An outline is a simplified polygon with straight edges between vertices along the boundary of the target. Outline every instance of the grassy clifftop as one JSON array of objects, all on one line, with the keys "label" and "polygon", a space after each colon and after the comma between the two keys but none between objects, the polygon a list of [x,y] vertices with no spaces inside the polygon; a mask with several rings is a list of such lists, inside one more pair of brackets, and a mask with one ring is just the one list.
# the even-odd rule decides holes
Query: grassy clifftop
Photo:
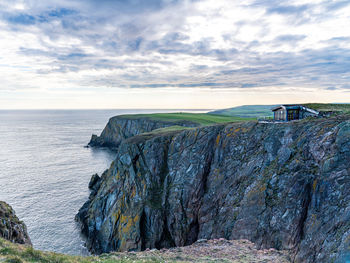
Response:
[{"label": "grassy clifftop", "polygon": [[132,263],[183,263],[187,262],[226,263],[230,262],[235,263],[271,262],[280,263],[286,263],[290,262],[287,254],[273,249],[265,250],[257,250],[251,242],[244,240],[229,241],[227,240],[212,240],[208,241],[204,240],[198,242],[191,246],[169,249],[155,250],[149,250],[141,252],[131,252],[104,254],[100,256],[81,257],[77,256],[72,256],[36,250],[28,246],[19,245],[0,239],[0,262],[13,263],[27,263],[31,262],[44,263]]},{"label": "grassy clifftop", "polygon": [[166,113],[144,114],[121,115],[110,118],[106,126],[100,136],[93,135],[89,143],[90,146],[97,146],[108,147],[115,150],[123,140],[137,135],[142,134],[149,137],[147,133],[158,134],[170,132],[174,132],[188,128],[213,125],[224,123],[239,122],[252,120],[253,119],[228,116],[216,115],[201,113],[184,113],[181,112],[177,113]]},{"label": "grassy clifftop", "polygon": [[308,103],[306,104],[302,104],[309,108],[316,109],[314,110],[321,111],[331,111],[343,113],[350,113],[350,104],[334,104],[316,103]]},{"label": "grassy clifftop", "polygon": [[[210,114],[216,114],[228,116],[234,116],[244,118],[251,118],[265,116],[273,116],[271,109],[278,105],[245,105],[226,109],[218,110],[210,112]],[[309,108],[314,109],[320,111],[329,111],[346,113],[350,113],[350,104],[338,104],[332,103],[334,104],[322,103],[304,103],[303,105]]]},{"label": "grassy clifftop", "polygon": [[244,105],[242,106],[241,106],[225,109],[218,110],[210,112],[210,114],[216,114],[228,116],[234,116],[244,118],[251,118],[255,119],[262,116],[271,116],[273,115],[271,110],[275,105]]},{"label": "grassy clifftop", "polygon": [[255,118],[247,118],[227,116],[220,115],[216,114],[198,113],[186,113],[181,112],[177,113],[166,113],[144,114],[120,115],[119,118],[135,119],[146,118],[155,121],[164,121],[177,123],[179,121],[186,121],[194,123],[201,125],[207,125],[223,123],[242,121],[251,120]]}]

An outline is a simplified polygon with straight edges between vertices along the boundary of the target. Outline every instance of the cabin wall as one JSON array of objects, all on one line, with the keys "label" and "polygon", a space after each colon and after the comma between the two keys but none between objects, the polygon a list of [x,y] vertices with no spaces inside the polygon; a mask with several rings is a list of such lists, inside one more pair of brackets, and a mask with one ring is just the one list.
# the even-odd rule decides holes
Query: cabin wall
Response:
[{"label": "cabin wall", "polygon": [[318,115],[311,112],[304,110],[300,110],[299,115],[299,119],[301,119],[309,117],[315,117]]},{"label": "cabin wall", "polygon": [[300,116],[300,112],[302,112],[298,109],[287,109],[287,120],[289,121],[301,119]]},{"label": "cabin wall", "polygon": [[286,119],[286,110],[282,109],[275,111],[274,112],[274,120],[279,121],[285,121]]},{"label": "cabin wall", "polygon": [[277,121],[289,121],[301,119],[306,118],[311,116],[314,117],[318,115],[306,110],[304,109],[306,108],[295,106],[291,106],[289,107],[281,107],[277,110],[273,111],[274,113],[274,120]]},{"label": "cabin wall", "polygon": [[307,111],[303,111],[302,114],[303,114],[303,118],[312,117],[318,116],[315,114]]}]

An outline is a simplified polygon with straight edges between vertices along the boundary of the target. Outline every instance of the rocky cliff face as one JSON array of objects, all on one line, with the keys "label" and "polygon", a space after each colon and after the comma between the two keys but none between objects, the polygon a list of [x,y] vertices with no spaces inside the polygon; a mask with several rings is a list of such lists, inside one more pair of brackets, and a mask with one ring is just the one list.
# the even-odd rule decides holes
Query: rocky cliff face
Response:
[{"label": "rocky cliff face", "polygon": [[305,120],[286,124],[261,124],[250,122],[204,127],[167,134],[158,134],[151,137],[136,136],[123,141],[118,148],[117,158],[103,175],[90,186],[94,189],[89,200],[84,205],[77,216],[82,223],[83,231],[87,236],[89,249],[96,253],[113,251],[137,250],[187,245],[204,238],[248,239],[263,248],[287,249],[291,251],[293,262],[346,262],[350,249],[350,116],[339,116],[326,119]]},{"label": "rocky cliff face", "polygon": [[10,206],[4,202],[0,201],[0,237],[1,237],[15,243],[31,245],[31,242],[27,232],[27,229],[24,223],[17,218],[14,211],[11,206]]},{"label": "rocky cliff face", "polygon": [[183,120],[175,121],[156,121],[146,117],[138,118],[134,118],[126,115],[124,116],[116,116],[111,118],[102,132],[100,136],[92,135],[91,139],[88,145],[93,146],[108,147],[112,149],[116,149],[124,139],[137,135],[142,133],[149,132],[156,129],[173,126],[175,125],[187,127],[198,127],[200,124],[192,122]]}]

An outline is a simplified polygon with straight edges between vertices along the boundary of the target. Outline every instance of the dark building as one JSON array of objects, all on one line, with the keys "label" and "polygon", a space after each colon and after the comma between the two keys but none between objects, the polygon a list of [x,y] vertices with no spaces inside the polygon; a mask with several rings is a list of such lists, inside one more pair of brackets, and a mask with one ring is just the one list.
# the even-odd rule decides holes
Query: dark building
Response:
[{"label": "dark building", "polygon": [[301,105],[282,105],[272,109],[272,110],[274,114],[274,120],[277,121],[289,121],[302,119],[311,116],[318,116],[319,112],[315,110],[305,107]]}]

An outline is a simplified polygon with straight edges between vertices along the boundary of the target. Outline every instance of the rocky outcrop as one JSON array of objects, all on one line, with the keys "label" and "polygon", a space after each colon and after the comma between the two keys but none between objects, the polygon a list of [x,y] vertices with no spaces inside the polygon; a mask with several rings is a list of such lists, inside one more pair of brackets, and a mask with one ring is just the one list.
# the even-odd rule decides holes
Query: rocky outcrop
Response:
[{"label": "rocky outcrop", "polygon": [[92,135],[91,139],[88,145],[94,147],[107,147],[115,150],[120,144],[123,140],[128,138],[142,133],[149,132],[156,129],[173,126],[196,127],[200,125],[194,122],[183,120],[173,121],[175,120],[169,121],[153,120],[147,117],[140,117],[138,118],[132,115],[119,115],[111,118],[102,132],[100,136]]},{"label": "rocky outcrop", "polygon": [[14,211],[11,206],[10,206],[4,202],[0,201],[0,237],[1,237],[15,243],[31,245],[31,242],[28,234],[27,231],[26,225],[21,221],[16,216]]},{"label": "rocky outcrop", "polygon": [[209,240],[199,240],[191,246],[180,247],[160,250],[154,249],[150,249],[140,252],[117,252],[101,255],[103,256],[80,257],[37,250],[12,243],[6,240],[0,239],[0,262],[5,263],[28,263],[30,262],[41,263],[123,263],[127,262],[129,263],[144,263],[148,262],[161,263],[169,262],[174,263],[185,263],[189,262],[202,263],[214,262],[237,263],[263,263],[290,263],[289,257],[287,251],[278,251],[274,249],[257,250],[254,244],[246,240],[227,240],[223,239]]},{"label": "rocky outcrop", "polygon": [[98,189],[94,191],[77,216],[82,223],[83,231],[86,235],[88,248],[95,253],[131,250],[139,251],[148,248],[157,248],[189,245],[199,239],[247,239],[257,244],[261,248],[285,249],[291,251],[293,262],[344,262],[350,251],[350,116],[338,116],[325,119],[304,120],[299,122],[276,124],[260,124],[253,122],[211,126],[165,134],[157,134],[151,137],[136,136],[123,141],[119,147],[116,159],[101,177]]}]

